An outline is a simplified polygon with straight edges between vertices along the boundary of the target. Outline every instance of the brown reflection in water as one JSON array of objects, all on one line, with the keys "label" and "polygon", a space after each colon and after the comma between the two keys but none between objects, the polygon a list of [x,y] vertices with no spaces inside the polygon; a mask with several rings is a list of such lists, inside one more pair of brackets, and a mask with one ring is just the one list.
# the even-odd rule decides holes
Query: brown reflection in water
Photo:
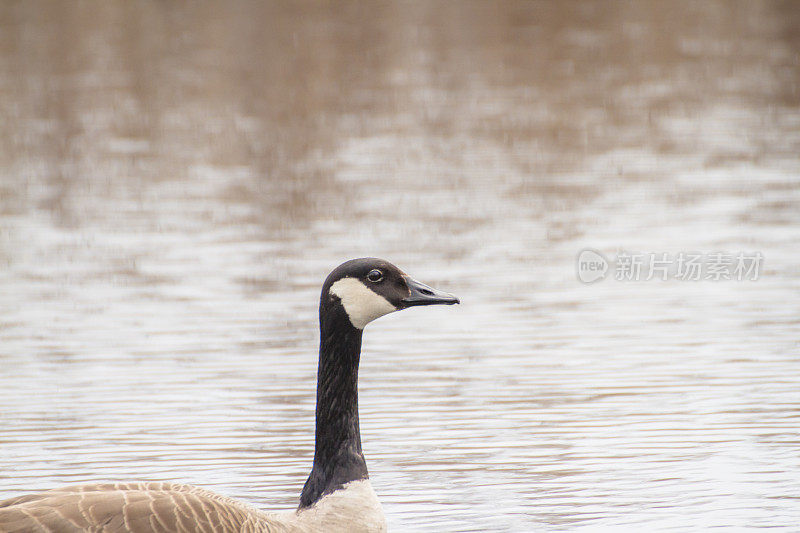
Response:
[{"label": "brown reflection in water", "polygon": [[[703,132],[675,135],[674,120],[690,120],[700,109],[727,101],[768,99],[776,106],[798,104],[791,51],[797,42],[798,11],[786,3],[674,3],[431,3],[329,4],[259,3],[186,5],[104,2],[70,5],[59,2],[5,3],[0,12],[3,27],[2,52],[5,61],[3,155],[7,181],[42,175],[32,190],[6,184],[2,208],[8,212],[31,199],[66,225],[80,224],[86,213],[75,206],[75,195],[136,195],[149,181],[190,180],[193,164],[242,168],[246,178],[219,191],[222,200],[260,206],[255,217],[268,227],[305,223],[347,201],[348,187],[332,181],[334,151],[345,138],[387,134],[426,138],[426,149],[462,165],[464,153],[488,146],[504,149],[508,164],[525,177],[510,194],[550,195],[580,203],[597,186],[569,185],[568,172],[584,168],[589,155],[630,148],[677,154],[694,152]],[[769,137],[746,146],[716,147],[708,162],[712,165],[763,157]],[[749,22],[763,19],[788,45],[761,62],[764,27]],[[564,174],[563,182],[539,184],[538,175]],[[761,121],[781,121],[777,107]],[[392,176],[394,168],[389,161],[378,181]]]}]

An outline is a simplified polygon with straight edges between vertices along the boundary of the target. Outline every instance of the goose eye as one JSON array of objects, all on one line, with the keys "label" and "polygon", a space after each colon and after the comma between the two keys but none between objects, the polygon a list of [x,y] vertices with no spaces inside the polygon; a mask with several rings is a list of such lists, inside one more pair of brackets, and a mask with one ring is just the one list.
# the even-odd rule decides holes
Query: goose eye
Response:
[{"label": "goose eye", "polygon": [[383,274],[380,270],[374,269],[368,273],[367,278],[370,281],[375,283],[380,282],[383,278]]}]

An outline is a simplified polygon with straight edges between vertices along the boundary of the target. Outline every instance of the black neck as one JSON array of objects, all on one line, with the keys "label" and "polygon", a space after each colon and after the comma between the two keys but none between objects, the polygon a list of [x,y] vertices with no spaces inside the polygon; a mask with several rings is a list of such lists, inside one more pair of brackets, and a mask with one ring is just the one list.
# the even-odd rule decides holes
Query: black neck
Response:
[{"label": "black neck", "polygon": [[362,453],[359,425],[357,384],[362,334],[362,330],[353,327],[343,308],[336,302],[328,302],[330,308],[324,309],[321,304],[320,315],[320,327],[321,335],[317,386],[315,454],[313,468],[301,494],[300,509],[311,506],[323,496],[332,492],[351,481],[368,478],[367,468]]}]

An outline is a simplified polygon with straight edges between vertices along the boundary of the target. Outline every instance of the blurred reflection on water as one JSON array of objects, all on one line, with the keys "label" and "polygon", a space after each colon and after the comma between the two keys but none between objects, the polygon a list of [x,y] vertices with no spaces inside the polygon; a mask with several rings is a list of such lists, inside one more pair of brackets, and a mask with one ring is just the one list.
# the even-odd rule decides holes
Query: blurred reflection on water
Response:
[{"label": "blurred reflection on water", "polygon": [[[463,306],[397,314],[369,327],[362,366],[362,431],[372,476],[393,530],[460,531],[576,530],[581,527],[684,528],[772,526],[792,530],[800,523],[798,322],[800,223],[800,12],[793,3],[754,2],[518,3],[174,4],[113,2],[4,2],[0,12],[0,498],[67,483],[105,479],[175,479],[196,483],[271,509],[294,507],[312,456],[317,289],[330,268],[351,256],[383,255],[419,278],[461,295]],[[605,251],[760,251],[765,257],[763,276],[756,282],[577,282],[573,261],[585,246]]]}]

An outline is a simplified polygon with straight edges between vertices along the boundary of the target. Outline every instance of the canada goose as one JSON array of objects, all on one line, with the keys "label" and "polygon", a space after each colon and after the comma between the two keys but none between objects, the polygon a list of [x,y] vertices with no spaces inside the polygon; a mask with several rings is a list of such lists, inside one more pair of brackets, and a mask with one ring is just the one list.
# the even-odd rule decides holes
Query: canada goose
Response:
[{"label": "canada goose", "polygon": [[386,523],[380,504],[370,484],[361,446],[358,409],[357,382],[363,328],[371,321],[388,313],[414,306],[460,303],[455,296],[431,288],[411,278],[392,264],[376,258],[363,258],[347,261],[332,271],[323,284],[319,307],[320,343],[317,388],[315,450],[312,470],[302,491],[298,510],[279,513],[266,513],[244,503],[189,485],[154,482],[113,483],[70,486],[0,501],[0,532],[70,532],[81,531],[104,532],[335,532],[386,531]]}]

